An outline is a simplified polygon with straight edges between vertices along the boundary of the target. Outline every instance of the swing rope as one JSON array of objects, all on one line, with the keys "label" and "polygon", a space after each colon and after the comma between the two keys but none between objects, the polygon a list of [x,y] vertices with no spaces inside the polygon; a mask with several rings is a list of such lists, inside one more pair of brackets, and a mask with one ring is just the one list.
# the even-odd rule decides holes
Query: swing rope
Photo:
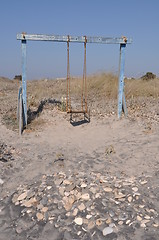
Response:
[{"label": "swing rope", "polygon": [[[68,34],[67,47],[67,90],[66,105],[66,109],[67,113],[87,113],[87,86],[86,69],[86,47],[87,39],[85,35],[84,50],[84,60],[83,75],[82,86],[81,103],[81,110],[72,110],[71,103],[70,85],[70,62],[69,51],[69,47],[70,39]],[[85,110],[84,108],[85,105]]]}]

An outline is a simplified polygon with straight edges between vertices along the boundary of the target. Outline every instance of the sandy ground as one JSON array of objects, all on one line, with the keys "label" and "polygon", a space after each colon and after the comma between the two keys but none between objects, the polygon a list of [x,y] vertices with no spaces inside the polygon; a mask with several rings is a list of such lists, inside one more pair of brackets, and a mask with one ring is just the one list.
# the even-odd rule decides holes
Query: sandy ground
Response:
[{"label": "sandy ground", "polygon": [[[87,177],[90,173],[97,172],[106,175],[126,178],[133,177],[137,179],[141,178],[148,179],[148,189],[151,188],[151,194],[149,197],[149,202],[153,202],[153,207],[157,213],[156,222],[155,227],[151,226],[143,228],[141,227],[129,233],[129,226],[125,224],[123,233],[119,232],[115,236],[111,234],[98,239],[159,239],[159,219],[158,215],[159,211],[158,195],[159,185],[159,164],[158,160],[159,146],[159,126],[157,121],[153,121],[150,128],[145,128],[145,122],[139,118],[137,119],[129,117],[118,120],[115,115],[109,116],[103,115],[91,117],[91,122],[80,124],[80,122],[74,126],[70,124],[68,114],[60,112],[55,108],[52,110],[47,109],[41,114],[41,118],[46,122],[35,131],[25,130],[20,138],[17,132],[8,129],[0,121],[0,140],[1,144],[6,144],[6,148],[12,156],[13,160],[8,160],[7,162],[1,161],[0,177],[4,182],[1,186],[1,191],[0,196],[1,200],[0,209],[1,209],[0,216],[1,220],[0,225],[0,239],[52,239],[45,231],[41,233],[42,238],[37,235],[34,238],[28,237],[22,233],[18,234],[15,229],[14,220],[8,212],[4,219],[3,211],[5,204],[8,206],[8,199],[17,189],[21,185],[32,184],[40,179],[45,175],[48,176],[51,174],[63,171],[69,175],[81,172]],[[75,239],[94,239],[89,236],[86,238],[80,236]],[[146,192],[142,192],[142,198],[146,198]],[[55,239],[66,239],[58,235]]]},{"label": "sandy ground", "polygon": [[[17,88],[13,89],[13,83],[9,87],[5,85],[4,91],[0,92],[1,101],[0,116],[0,234],[0,240],[30,240],[41,239],[54,240],[81,239],[96,240],[100,239],[121,240],[159,240],[159,106],[159,100],[151,98],[139,98],[127,100],[129,115],[118,120],[116,114],[116,103],[110,99],[109,101],[92,99],[90,103],[91,107],[91,119],[89,123],[83,121],[83,116],[74,116],[74,124],[70,124],[70,116],[57,108],[50,99],[42,108],[40,112],[20,137],[15,127],[12,128],[12,123],[15,117],[16,106],[13,104],[17,97]],[[12,96],[12,102],[8,101]]]}]

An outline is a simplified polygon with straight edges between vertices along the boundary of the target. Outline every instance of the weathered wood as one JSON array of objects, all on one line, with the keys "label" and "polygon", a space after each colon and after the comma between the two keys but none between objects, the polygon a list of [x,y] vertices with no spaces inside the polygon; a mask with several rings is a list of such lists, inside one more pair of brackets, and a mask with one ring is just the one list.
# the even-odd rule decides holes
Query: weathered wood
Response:
[{"label": "weathered wood", "polygon": [[108,37],[99,37],[81,36],[70,36],[64,35],[66,36],[57,35],[53,35],[35,34],[29,34],[23,33],[21,34],[17,34],[17,40],[23,40],[40,41],[46,41],[63,42],[67,42],[69,39],[69,42],[73,42],[84,43],[85,41],[85,39],[87,39],[87,43],[92,43],[109,44],[127,44],[132,43],[132,38],[128,39],[125,37],[112,38]]}]

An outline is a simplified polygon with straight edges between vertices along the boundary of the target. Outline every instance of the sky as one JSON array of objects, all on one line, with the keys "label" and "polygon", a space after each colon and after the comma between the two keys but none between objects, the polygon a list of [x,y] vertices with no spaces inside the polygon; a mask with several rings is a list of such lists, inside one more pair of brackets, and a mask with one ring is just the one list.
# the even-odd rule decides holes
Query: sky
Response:
[{"label": "sky", "polygon": [[[0,75],[8,78],[13,79],[15,75],[21,74],[21,42],[15,38],[17,33],[26,32],[29,34],[51,34],[55,35],[90,36],[117,37],[125,36],[133,39],[133,44],[127,44],[126,51],[125,76],[130,77],[140,77],[149,71],[159,76],[159,0],[0,0]],[[67,69],[67,54],[66,43],[44,42],[39,42],[27,41],[27,79],[56,78],[65,77]],[[118,75],[119,57],[119,45],[101,44],[87,44],[87,75],[103,72],[111,72]],[[72,76],[81,76],[83,72],[83,67],[84,55],[83,44],[75,43],[70,43],[70,71]]]}]

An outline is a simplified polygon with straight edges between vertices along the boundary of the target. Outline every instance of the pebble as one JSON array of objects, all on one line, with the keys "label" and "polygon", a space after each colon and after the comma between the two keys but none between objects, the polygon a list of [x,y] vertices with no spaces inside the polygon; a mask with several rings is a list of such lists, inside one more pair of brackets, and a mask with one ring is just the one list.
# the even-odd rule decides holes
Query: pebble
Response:
[{"label": "pebble", "polygon": [[97,227],[98,226],[102,225],[102,223],[103,223],[101,219],[97,219],[96,222]]},{"label": "pebble", "polygon": [[4,183],[4,182],[0,177],[0,184],[3,185]]},{"label": "pebble", "polygon": [[83,219],[79,217],[80,218],[75,218],[74,222],[78,225],[82,225],[83,223]]},{"label": "pebble", "polygon": [[24,200],[27,196],[27,192],[25,192],[21,194],[17,199],[19,201]]},{"label": "pebble", "polygon": [[105,236],[111,234],[113,232],[113,228],[111,227],[107,227],[103,229],[103,236]]},{"label": "pebble", "polygon": [[108,187],[105,187],[104,190],[106,192],[112,192],[112,188]]},{"label": "pebble", "polygon": [[72,215],[75,216],[78,214],[78,209],[76,207],[73,211]]},{"label": "pebble", "polygon": [[87,229],[93,229],[95,227],[95,223],[92,221],[89,222],[87,227],[89,228]]},{"label": "pebble", "polygon": [[138,216],[137,215],[137,220],[140,221],[142,221],[142,217]]},{"label": "pebble", "polygon": [[40,210],[44,213],[48,211],[48,207],[44,207]]},{"label": "pebble", "polygon": [[36,216],[38,220],[39,221],[43,220],[43,216],[44,218],[43,214],[38,212],[36,215]]},{"label": "pebble", "polygon": [[79,210],[82,211],[86,208],[84,204],[82,202],[78,207]]},{"label": "pebble", "polygon": [[138,190],[138,187],[134,187],[131,189],[135,192],[139,191]]},{"label": "pebble", "polygon": [[86,193],[82,195],[81,198],[83,200],[88,201],[90,199],[90,195],[87,193]]},{"label": "pebble", "polygon": [[131,203],[133,198],[131,197],[133,196],[129,196],[128,198],[128,202]]},{"label": "pebble", "polygon": [[119,221],[118,224],[119,225],[123,225],[123,221]]},{"label": "pebble", "polygon": [[86,219],[88,219],[92,218],[92,215],[86,215]]},{"label": "pebble", "polygon": [[86,183],[82,183],[81,186],[81,188],[86,188],[87,186],[87,184]]}]

